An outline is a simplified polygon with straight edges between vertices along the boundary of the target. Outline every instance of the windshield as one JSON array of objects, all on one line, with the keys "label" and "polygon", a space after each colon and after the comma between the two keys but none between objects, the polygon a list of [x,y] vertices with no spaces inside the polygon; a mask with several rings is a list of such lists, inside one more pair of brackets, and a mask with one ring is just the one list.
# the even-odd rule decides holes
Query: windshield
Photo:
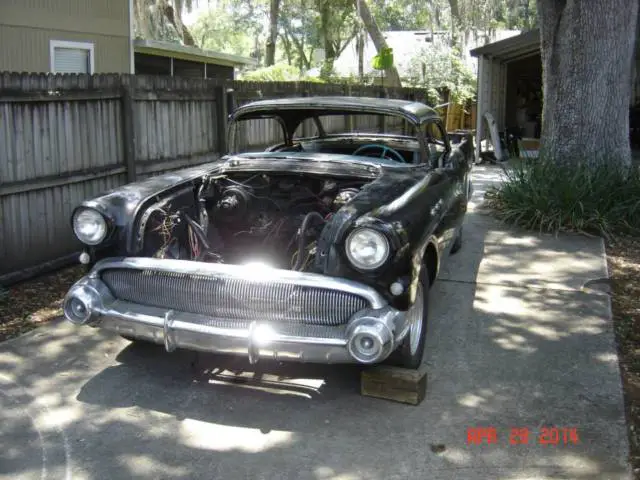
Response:
[{"label": "windshield", "polygon": [[357,135],[375,134],[408,136],[415,138],[416,134],[414,126],[402,117],[390,115],[354,114],[344,115],[337,115],[325,114],[304,121],[296,130],[293,135],[293,140],[304,138],[317,138],[326,135]]},{"label": "windshield", "polygon": [[[337,136],[349,138],[393,136],[398,141],[402,140],[417,145],[417,136],[416,127],[405,119],[394,115],[366,114],[362,113],[346,114],[338,114],[324,113],[303,121],[293,131],[291,137],[291,145],[303,140],[311,140]],[[250,118],[237,120],[231,124],[229,153],[248,153],[261,152],[279,146],[287,146],[287,137],[283,120],[278,116],[274,114],[261,118]]]}]

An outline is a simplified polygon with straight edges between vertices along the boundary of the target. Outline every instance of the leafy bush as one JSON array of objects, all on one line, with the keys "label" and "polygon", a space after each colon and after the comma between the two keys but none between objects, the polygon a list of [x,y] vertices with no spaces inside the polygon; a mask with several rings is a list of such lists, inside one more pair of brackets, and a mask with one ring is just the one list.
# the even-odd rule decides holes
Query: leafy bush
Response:
[{"label": "leafy bush", "polygon": [[279,63],[272,66],[260,68],[258,69],[242,73],[239,79],[247,81],[305,81],[323,83],[319,78],[301,75],[299,69],[294,66],[283,63]]},{"label": "leafy bush", "polygon": [[409,86],[425,88],[430,103],[435,104],[443,103],[445,99],[442,94],[445,90],[451,93],[450,100],[458,104],[463,105],[475,98],[476,92],[476,75],[462,60],[458,51],[440,42],[435,42],[423,47],[410,59],[407,68],[408,76],[405,83]]},{"label": "leafy bush", "polygon": [[379,75],[368,73],[370,74],[364,74],[362,78],[357,75],[352,74],[345,76],[332,75],[326,78],[326,83],[332,84],[336,84],[358,86],[373,86],[376,82],[373,80],[379,79]]},{"label": "leafy bush", "polygon": [[636,167],[626,170],[606,166],[593,169],[584,163],[579,166],[559,165],[549,161],[540,160],[528,163],[521,163],[504,169],[504,182],[498,187],[490,188],[485,195],[489,207],[504,221],[530,229],[553,233],[567,231],[601,235],[608,239],[618,234],[637,234],[640,230],[640,170]]},{"label": "leafy bush", "polygon": [[199,47],[208,50],[248,57],[255,52],[255,37],[260,34],[261,25],[256,20],[258,14],[252,15],[246,10],[250,5],[238,5],[234,7],[226,4],[228,2],[208,2],[209,4],[196,18],[195,22],[191,25],[190,30]]}]

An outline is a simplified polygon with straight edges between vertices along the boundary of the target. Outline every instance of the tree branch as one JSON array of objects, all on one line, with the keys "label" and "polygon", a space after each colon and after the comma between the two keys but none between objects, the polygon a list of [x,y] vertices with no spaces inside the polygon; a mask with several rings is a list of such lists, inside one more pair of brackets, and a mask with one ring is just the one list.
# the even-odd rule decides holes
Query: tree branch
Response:
[{"label": "tree branch", "polygon": [[165,1],[159,6],[167,19],[176,30],[181,37],[185,46],[196,46],[196,43],[191,33],[183,23],[179,15],[177,15],[172,5],[169,4]]},{"label": "tree branch", "polygon": [[[383,49],[388,48],[387,43],[370,11],[368,6],[365,0],[354,0],[355,2],[356,8],[363,23],[376,48],[377,52],[380,53]],[[387,70],[390,86],[401,87],[401,80],[396,67],[393,64],[392,67]]]}]

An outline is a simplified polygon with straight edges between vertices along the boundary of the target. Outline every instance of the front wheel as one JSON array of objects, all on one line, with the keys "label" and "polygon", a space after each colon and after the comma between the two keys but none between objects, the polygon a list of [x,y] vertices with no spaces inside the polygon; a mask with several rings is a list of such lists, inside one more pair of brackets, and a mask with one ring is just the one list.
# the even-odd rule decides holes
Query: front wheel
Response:
[{"label": "front wheel", "polygon": [[423,266],[416,293],[415,301],[411,308],[407,312],[408,320],[411,325],[409,332],[399,347],[390,355],[388,364],[410,369],[417,369],[421,365],[425,347],[428,321],[429,305],[429,292],[430,288],[429,275],[425,267]]},{"label": "front wheel", "polygon": [[450,252],[451,254],[455,254],[456,253],[462,248],[463,234],[463,227],[461,226],[452,245]]}]

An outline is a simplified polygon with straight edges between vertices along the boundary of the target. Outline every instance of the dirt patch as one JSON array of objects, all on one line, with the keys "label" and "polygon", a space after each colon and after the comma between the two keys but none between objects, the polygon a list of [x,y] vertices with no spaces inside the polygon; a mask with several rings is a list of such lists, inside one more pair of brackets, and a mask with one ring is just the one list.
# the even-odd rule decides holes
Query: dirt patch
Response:
[{"label": "dirt patch", "polygon": [[12,338],[31,330],[41,324],[62,316],[62,301],[70,286],[81,277],[85,269],[82,265],[77,265],[9,287],[0,298],[0,342]]},{"label": "dirt patch", "polygon": [[630,454],[630,459],[635,479],[640,479],[640,239],[634,238],[620,238],[614,243],[607,246],[607,253],[610,276],[612,281],[612,306],[615,332],[618,344],[628,426],[629,430]]}]

